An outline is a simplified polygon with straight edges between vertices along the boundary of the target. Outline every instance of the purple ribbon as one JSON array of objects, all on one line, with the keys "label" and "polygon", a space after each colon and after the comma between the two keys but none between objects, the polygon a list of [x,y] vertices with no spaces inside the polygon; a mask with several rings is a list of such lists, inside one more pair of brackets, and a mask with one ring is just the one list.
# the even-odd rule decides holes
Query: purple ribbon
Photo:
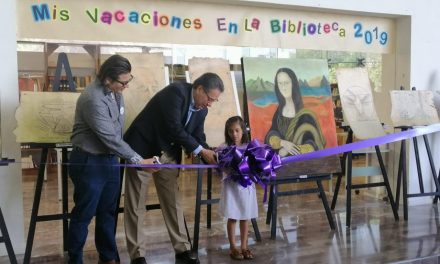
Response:
[{"label": "purple ribbon", "polygon": [[281,159],[283,165],[289,163],[302,161],[324,157],[352,151],[354,150],[366,148],[395,142],[419,136],[434,133],[440,131],[440,124],[434,124],[429,126],[416,128],[387,135],[383,136],[360,141],[339,146],[325,149],[303,154],[292,156],[285,157]]},{"label": "purple ribbon", "polygon": [[[383,136],[360,141],[335,147],[298,155],[285,157],[281,159],[281,164],[277,166],[274,170],[285,164],[289,163],[302,161],[329,156],[352,151],[354,150],[391,143],[419,136],[435,133],[440,131],[440,124],[435,124],[416,128]],[[126,164],[115,165],[115,166],[128,167],[155,168],[181,168],[198,169],[219,168],[220,166],[216,164],[212,165],[200,164],[151,164],[146,165]],[[15,161],[12,159],[5,159],[0,162],[0,166],[15,163],[21,163]],[[45,164],[59,164],[55,162],[48,163]],[[63,163],[63,165],[68,165],[71,163]]]},{"label": "purple ribbon", "polygon": [[232,180],[238,183],[245,188],[255,183],[262,184],[266,190],[266,184],[271,178],[276,176],[275,170],[281,167],[281,157],[268,145],[264,144],[260,144],[257,140],[253,140],[245,147],[229,146],[218,151],[218,156],[219,160],[218,167],[227,169],[228,175],[225,180]]}]

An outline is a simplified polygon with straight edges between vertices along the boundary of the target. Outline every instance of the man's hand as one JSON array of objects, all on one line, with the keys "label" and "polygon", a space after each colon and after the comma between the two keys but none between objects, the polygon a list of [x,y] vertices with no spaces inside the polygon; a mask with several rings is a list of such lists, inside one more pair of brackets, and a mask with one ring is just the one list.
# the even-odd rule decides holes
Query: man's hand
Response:
[{"label": "man's hand", "polygon": [[[153,156],[152,158],[144,159],[140,162],[141,165],[148,164],[157,164],[155,163],[155,159]],[[159,168],[152,168],[148,167],[150,168],[142,168],[142,170],[147,172],[152,173],[156,172],[160,170]]]},{"label": "man's hand", "polygon": [[217,164],[215,153],[214,151],[207,149],[202,149],[200,153],[199,153],[204,162],[208,164]]}]

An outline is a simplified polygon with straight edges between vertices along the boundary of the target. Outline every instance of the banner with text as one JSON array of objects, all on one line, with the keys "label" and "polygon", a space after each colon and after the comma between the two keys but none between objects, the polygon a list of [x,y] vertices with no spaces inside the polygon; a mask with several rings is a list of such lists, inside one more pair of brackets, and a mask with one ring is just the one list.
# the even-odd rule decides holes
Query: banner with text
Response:
[{"label": "banner with text", "polygon": [[62,0],[19,0],[17,4],[18,40],[110,42],[160,43],[258,47],[353,51],[379,53],[394,53],[395,24],[393,19],[385,18],[301,11],[287,8],[266,8],[241,5],[175,1],[151,1],[131,0],[121,1],[79,0],[74,1]]}]

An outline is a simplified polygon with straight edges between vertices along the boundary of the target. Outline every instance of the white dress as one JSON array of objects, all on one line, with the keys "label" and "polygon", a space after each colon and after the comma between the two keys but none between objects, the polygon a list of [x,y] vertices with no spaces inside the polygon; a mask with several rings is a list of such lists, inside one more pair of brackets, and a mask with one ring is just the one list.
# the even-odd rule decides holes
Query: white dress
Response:
[{"label": "white dress", "polygon": [[254,183],[246,188],[243,187],[238,183],[231,180],[222,180],[222,188],[220,202],[220,214],[226,218],[230,219],[243,220],[249,220],[247,219],[257,218],[258,214],[258,208],[256,196],[256,189]]},{"label": "white dress", "polygon": [[222,187],[220,201],[220,205],[219,210],[220,214],[226,218],[230,219],[241,220],[247,220],[258,217],[258,207],[256,193],[256,188],[255,183],[247,187],[243,187],[238,183],[232,180],[226,179],[227,175],[226,173],[223,173]]}]

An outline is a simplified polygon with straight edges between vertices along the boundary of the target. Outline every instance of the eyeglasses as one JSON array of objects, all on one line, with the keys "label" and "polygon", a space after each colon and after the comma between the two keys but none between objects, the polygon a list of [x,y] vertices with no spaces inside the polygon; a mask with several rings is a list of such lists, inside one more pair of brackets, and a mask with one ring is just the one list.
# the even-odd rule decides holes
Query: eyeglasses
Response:
[{"label": "eyeglasses", "polygon": [[128,83],[132,81],[134,77],[133,75],[130,75],[130,79],[127,81],[123,82],[118,80],[113,80],[120,84],[124,87],[128,85]]},{"label": "eyeglasses", "polygon": [[213,103],[213,102],[217,102],[220,101],[216,98],[213,98],[209,96],[206,90],[202,88],[202,89],[206,95],[208,99],[208,102]]}]

